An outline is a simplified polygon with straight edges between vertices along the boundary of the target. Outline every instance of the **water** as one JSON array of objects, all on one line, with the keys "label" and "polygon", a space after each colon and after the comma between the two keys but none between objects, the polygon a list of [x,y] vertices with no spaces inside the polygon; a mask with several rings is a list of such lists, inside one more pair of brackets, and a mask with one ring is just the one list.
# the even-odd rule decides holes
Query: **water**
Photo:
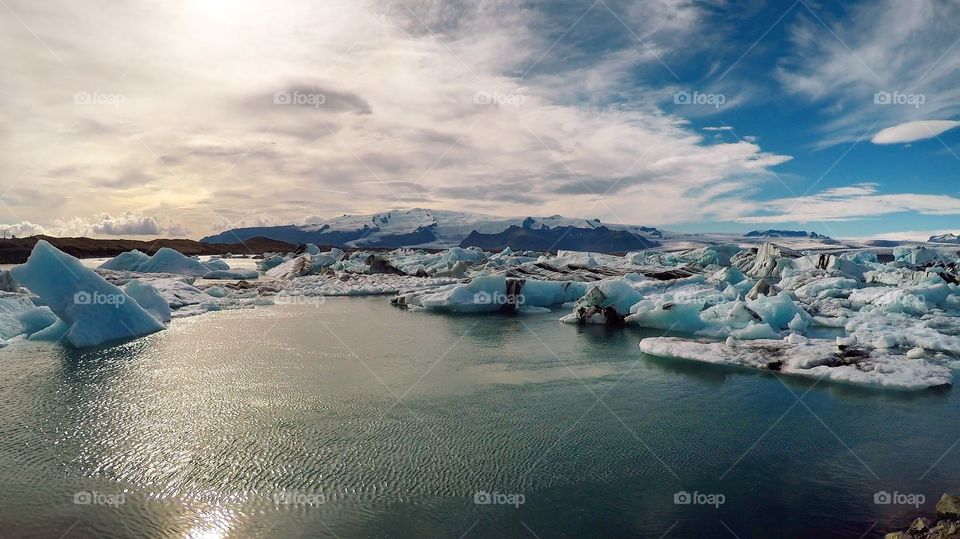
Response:
[{"label": "water", "polygon": [[[396,310],[383,298],[340,298],[315,306],[288,306],[221,312],[175,321],[167,331],[125,345],[81,352],[39,343],[17,343],[0,352],[0,536],[107,537],[181,536],[202,537],[582,537],[625,536],[652,537],[877,536],[931,510],[942,491],[960,491],[960,447],[948,452],[960,436],[960,399],[950,390],[905,394],[860,389],[745,370],[647,357],[638,353],[637,340],[655,332],[574,327],[557,323],[559,313],[512,317],[445,316]],[[926,496],[921,507],[873,503],[877,491]],[[722,506],[675,504],[678,491],[722,495]],[[478,490],[524,496],[520,505],[474,503]]]}]

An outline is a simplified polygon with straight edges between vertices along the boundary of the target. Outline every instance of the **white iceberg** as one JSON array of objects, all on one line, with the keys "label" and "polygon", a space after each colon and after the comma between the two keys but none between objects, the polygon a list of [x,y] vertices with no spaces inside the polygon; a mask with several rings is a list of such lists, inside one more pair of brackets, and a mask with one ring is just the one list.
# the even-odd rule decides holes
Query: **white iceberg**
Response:
[{"label": "white iceberg", "polygon": [[643,339],[640,343],[640,350],[650,355],[756,368],[784,373],[863,385],[870,385],[907,390],[916,390],[952,384],[952,374],[949,368],[922,358],[909,358],[904,354],[898,354],[887,351],[841,350],[831,341],[802,339],[705,342],[663,337]]},{"label": "white iceberg", "polygon": [[26,263],[15,267],[11,271],[15,279],[25,286],[56,314],[68,326],[64,338],[77,348],[99,345],[107,342],[130,339],[150,334],[164,329],[165,325],[145,310],[131,297],[118,287],[109,283],[75,258],[60,251],[44,240],[40,240],[34,247]]},{"label": "white iceberg", "polygon": [[211,272],[230,269],[224,261],[218,259],[205,263],[195,258],[186,256],[171,248],[163,247],[151,256],[136,250],[123,253],[101,265],[100,269],[146,273],[163,273],[202,277]]}]

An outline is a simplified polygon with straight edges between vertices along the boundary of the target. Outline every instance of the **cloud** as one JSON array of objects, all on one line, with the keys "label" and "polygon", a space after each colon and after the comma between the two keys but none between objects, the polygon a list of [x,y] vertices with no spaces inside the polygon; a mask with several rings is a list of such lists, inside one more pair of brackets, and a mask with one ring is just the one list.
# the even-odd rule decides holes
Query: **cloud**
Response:
[{"label": "cloud", "polygon": [[23,221],[15,224],[0,224],[0,235],[5,238],[12,237],[26,237],[36,235],[42,235],[46,234],[45,228],[29,221]]},{"label": "cloud", "polygon": [[[200,3],[147,5],[127,10],[110,9],[107,0],[94,0],[81,10],[65,0],[40,3],[14,0],[8,4],[70,69],[54,61],[31,33],[17,27],[0,42],[0,72],[18,74],[5,80],[0,125],[18,125],[18,137],[3,138],[0,177],[16,177],[53,151],[59,168],[80,172],[53,178],[30,174],[25,178],[36,191],[62,194],[58,203],[42,209],[27,196],[16,210],[23,218],[59,220],[72,232],[83,228],[73,216],[120,215],[90,224],[103,234],[164,232],[162,223],[125,217],[127,208],[171,219],[201,234],[217,232],[225,214],[230,222],[296,223],[303,215],[364,213],[411,205],[460,210],[482,197],[483,210],[502,215],[546,214],[600,215],[608,222],[670,223],[691,220],[690,207],[702,208],[704,219],[741,207],[739,198],[773,180],[771,169],[791,158],[752,143],[714,140],[663,105],[677,82],[666,66],[695,54],[690,49],[709,29],[711,13],[693,0],[614,1],[597,4],[561,41],[556,41],[585,11],[580,4],[490,0],[410,3],[410,9],[387,1],[290,2],[281,10],[259,10],[252,2],[236,1],[229,10],[211,12]],[[76,93],[124,96],[119,100],[76,104]],[[129,29],[122,37],[105,30],[119,27]],[[278,91],[293,104],[274,103]],[[116,66],[131,66],[120,78]]]},{"label": "cloud", "polygon": [[878,192],[876,184],[864,183],[848,187],[827,190],[815,195],[776,199],[764,203],[765,215],[753,215],[734,217],[734,221],[744,223],[826,222],[837,221],[846,221],[892,214],[902,212],[914,212],[926,215],[960,215],[960,198],[947,195],[918,194],[914,193],[882,194]]},{"label": "cloud", "polygon": [[960,55],[951,53],[957,37],[955,26],[946,22],[960,20],[960,3],[934,0],[883,0],[876,2],[861,2],[846,8],[842,20],[830,17],[825,10],[811,4],[815,17],[801,4],[796,8],[799,15],[789,28],[789,52],[781,57],[774,75],[788,92],[822,108],[825,120],[821,126],[823,137],[820,147],[854,141],[874,133],[879,125],[892,125],[921,120],[956,117],[960,114]]},{"label": "cloud", "polygon": [[118,236],[123,235],[160,235],[161,229],[155,218],[140,215],[134,212],[128,212],[120,217],[113,217],[108,214],[101,215],[99,222],[93,224],[92,229],[94,233],[102,235]]},{"label": "cloud", "polygon": [[733,131],[733,128],[730,126],[708,126],[701,128],[705,131],[715,132],[728,131]]},{"label": "cloud", "polygon": [[876,133],[871,140],[874,144],[890,144],[907,143],[936,137],[947,131],[960,126],[960,121],[938,120],[931,120],[929,121],[913,121],[886,128]]}]

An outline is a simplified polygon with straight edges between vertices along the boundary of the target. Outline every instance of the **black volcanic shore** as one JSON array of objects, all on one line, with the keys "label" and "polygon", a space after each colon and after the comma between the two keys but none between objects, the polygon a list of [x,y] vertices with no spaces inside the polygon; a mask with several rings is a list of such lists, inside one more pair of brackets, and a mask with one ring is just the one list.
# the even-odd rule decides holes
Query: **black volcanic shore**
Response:
[{"label": "black volcanic shore", "polygon": [[164,246],[172,248],[186,255],[223,255],[229,253],[240,255],[255,255],[267,252],[293,252],[298,246],[284,242],[262,237],[256,237],[245,240],[241,243],[204,243],[187,239],[158,239],[149,241],[120,239],[64,238],[39,235],[24,238],[0,239],[0,264],[19,264],[25,262],[37,241],[45,240],[61,250],[77,258],[94,258],[113,257],[127,251],[137,250],[151,255]]}]

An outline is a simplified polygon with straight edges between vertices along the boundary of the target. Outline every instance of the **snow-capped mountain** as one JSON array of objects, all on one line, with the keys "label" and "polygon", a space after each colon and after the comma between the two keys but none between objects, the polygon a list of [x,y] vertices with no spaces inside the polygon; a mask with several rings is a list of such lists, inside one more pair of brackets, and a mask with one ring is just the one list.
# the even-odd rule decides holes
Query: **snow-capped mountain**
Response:
[{"label": "snow-capped mountain", "polygon": [[769,230],[757,230],[751,231],[745,234],[745,237],[752,238],[756,237],[773,238],[800,238],[823,239],[829,239],[828,237],[814,232],[786,230],[767,229]]},{"label": "snow-capped mountain", "polygon": [[928,242],[933,243],[960,244],[960,236],[952,233],[947,233],[947,234],[931,236],[928,240]]},{"label": "snow-capped mountain", "polygon": [[345,215],[316,224],[239,228],[202,238],[201,242],[235,242],[258,236],[289,242],[352,247],[413,247],[440,248],[475,245],[488,249],[501,249],[508,246],[514,249],[553,249],[627,251],[655,246],[662,233],[655,228],[640,226],[601,223],[600,219],[578,219],[559,216],[509,218],[470,213],[417,208],[406,210],[397,210],[367,215]]}]

